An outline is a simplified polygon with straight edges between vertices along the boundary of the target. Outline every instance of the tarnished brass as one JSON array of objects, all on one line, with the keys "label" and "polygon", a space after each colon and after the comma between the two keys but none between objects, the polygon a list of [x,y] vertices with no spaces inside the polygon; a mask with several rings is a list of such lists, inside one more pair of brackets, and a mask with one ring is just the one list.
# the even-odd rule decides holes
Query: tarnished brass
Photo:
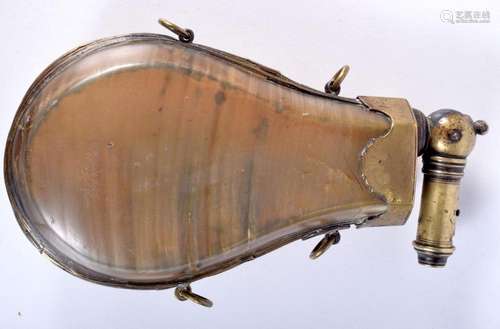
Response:
[{"label": "tarnished brass", "polygon": [[325,88],[324,87],[326,93],[332,93],[336,95],[339,95],[341,88],[341,84],[346,77],[349,72],[350,68],[348,65],[344,65],[335,73],[331,80],[330,80],[326,83]]},{"label": "tarnished brass", "polygon": [[213,306],[213,302],[210,300],[204,297],[199,295],[192,292],[192,287],[188,284],[181,284],[176,287],[174,293],[176,297],[179,301],[184,301],[189,300],[193,302],[202,306],[209,307],[209,308]]},{"label": "tarnished brass", "polygon": [[338,71],[323,93],[293,81],[273,69],[225,52],[192,43],[193,32],[161,19],[161,24],[178,35],[181,42],[167,36],[152,34],[132,34],[99,40],[77,48],[58,59],[39,76],[27,92],[15,116],[6,145],[4,169],[7,190],[18,222],[31,242],[57,265],[80,278],[111,286],[141,289],[176,288],[176,297],[210,307],[213,302],[192,292],[188,283],[229,269],[299,239],[326,234],[311,254],[311,259],[319,256],[340,239],[339,229],[404,224],[413,206],[416,155],[424,152],[424,190],[418,235],[415,244],[421,263],[441,266],[452,251],[453,222],[457,213],[458,183],[476,134],[486,133],[487,125],[454,111],[438,111],[427,120],[404,99],[362,96],[356,99],[339,97],[340,85],[349,70],[347,65]]},{"label": "tarnished brass", "polygon": [[418,138],[419,129],[412,109],[407,100],[396,98],[372,97],[361,96],[357,98],[370,109],[382,113],[391,119],[391,126],[381,138],[373,139],[365,148],[360,162],[363,169],[364,178],[371,191],[377,194],[388,206],[387,211],[383,214],[363,223],[363,227],[398,225],[403,225],[409,216],[413,206],[415,187],[415,178]]},{"label": "tarnished brass", "polygon": [[311,252],[309,257],[312,259],[316,259],[325,253],[331,246],[336,244],[340,241],[341,237],[340,233],[338,231],[334,231],[326,234],[325,235],[315,247]]},{"label": "tarnished brass", "polygon": [[189,43],[193,42],[194,38],[194,32],[190,29],[186,29],[182,28],[175,24],[163,18],[158,19],[159,24],[163,26],[177,35],[178,35],[180,41],[184,42]]},{"label": "tarnished brass", "polygon": [[417,236],[414,242],[414,247],[418,254],[418,260],[420,264],[440,267],[445,265],[448,257],[452,254],[455,248],[452,241],[455,231],[455,224],[456,218],[459,214],[459,185],[464,172],[467,157],[474,147],[476,134],[485,134],[488,128],[484,121],[473,122],[469,116],[453,110],[441,110],[433,113],[428,117],[429,131],[429,139],[428,146],[424,153],[424,180]]}]

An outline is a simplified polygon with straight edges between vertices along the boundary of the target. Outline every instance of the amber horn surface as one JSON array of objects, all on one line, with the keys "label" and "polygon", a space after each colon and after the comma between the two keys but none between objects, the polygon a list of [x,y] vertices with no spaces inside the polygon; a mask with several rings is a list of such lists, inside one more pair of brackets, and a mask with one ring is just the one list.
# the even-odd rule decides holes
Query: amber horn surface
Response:
[{"label": "amber horn surface", "polygon": [[[402,99],[371,97],[349,99],[326,94],[299,84],[270,69],[245,59],[203,46],[180,42],[165,36],[149,34],[135,34],[100,40],[76,49],[57,60],[37,79],[26,95],[15,117],[6,146],[5,177],[10,199],[22,229],[39,250],[66,271],[91,281],[119,287],[152,289],[171,287],[223,271],[298,239],[331,232],[351,225],[366,226],[399,225],[404,223],[412,207],[417,147],[417,124],[411,107]],[[180,298],[196,297],[185,288],[179,293]]]},{"label": "amber horn surface", "polygon": [[473,122],[469,116],[454,110],[440,110],[431,114],[428,118],[428,137],[427,146],[423,155],[423,168],[424,178],[417,237],[413,244],[418,256],[418,260],[420,264],[436,267],[445,266],[448,258],[453,253],[455,248],[452,241],[455,230],[455,221],[460,212],[458,203],[459,197],[459,185],[464,173],[466,158],[471,152],[475,144],[476,134],[482,135],[487,132],[489,126],[483,121]]}]

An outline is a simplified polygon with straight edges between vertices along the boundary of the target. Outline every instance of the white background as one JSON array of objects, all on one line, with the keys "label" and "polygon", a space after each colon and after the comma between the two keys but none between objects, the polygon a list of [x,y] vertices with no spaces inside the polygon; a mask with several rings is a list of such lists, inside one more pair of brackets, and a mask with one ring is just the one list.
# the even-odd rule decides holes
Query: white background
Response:
[{"label": "white background", "polygon": [[[416,206],[406,226],[344,231],[341,243],[317,261],[308,260],[308,253],[318,240],[299,241],[222,274],[193,283],[194,290],[213,299],[216,307],[210,309],[176,301],[172,291],[133,291],[104,287],[77,279],[57,268],[38,254],[19,229],[8,201],[2,178],[0,187],[0,329],[25,328],[115,328],[119,329],[176,328],[500,328],[500,168],[499,164],[500,128],[500,3],[493,1],[386,1],[379,3],[364,1],[175,1],[26,1],[0,0],[0,143],[4,145],[10,124],[23,95],[38,73],[62,53],[78,45],[101,37],[134,32],[169,33],[155,22],[160,15],[196,31],[196,42],[247,57],[279,70],[293,79],[319,89],[342,64],[351,64],[351,72],[343,86],[342,95],[349,96],[366,95],[404,97],[416,108],[428,113],[440,108],[454,108],[488,121],[491,128],[488,136],[480,137],[467,166],[461,194],[461,212],[455,242],[457,249],[444,270],[418,266],[411,242],[415,237],[421,181],[419,169]],[[488,10],[492,18],[490,24],[452,24],[441,22],[440,12],[446,10]]]}]

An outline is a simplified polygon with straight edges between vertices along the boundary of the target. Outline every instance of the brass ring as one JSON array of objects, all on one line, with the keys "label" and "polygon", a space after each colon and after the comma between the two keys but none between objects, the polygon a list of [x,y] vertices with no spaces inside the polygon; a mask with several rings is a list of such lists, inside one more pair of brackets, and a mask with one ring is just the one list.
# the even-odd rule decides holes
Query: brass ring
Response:
[{"label": "brass ring", "polygon": [[188,285],[180,285],[178,286],[177,286],[174,293],[178,300],[183,301],[189,300],[197,304],[207,307],[212,307],[214,303],[210,300],[204,297],[197,294],[193,293],[191,287]]},{"label": "brass ring", "polygon": [[182,28],[175,24],[165,19],[161,18],[158,20],[159,24],[160,24],[177,35],[180,41],[187,43],[191,43],[194,39],[194,32],[191,30]]},{"label": "brass ring", "polygon": [[341,84],[347,75],[350,69],[349,65],[344,65],[335,73],[331,80],[326,83],[325,88],[325,92],[328,93],[332,93],[336,95],[340,93],[341,88]]},{"label": "brass ring", "polygon": [[326,252],[331,246],[336,244],[340,241],[341,237],[339,231],[334,231],[336,232],[332,232],[326,233],[324,237],[320,241],[314,248],[311,252],[309,256],[312,259],[316,259],[318,258]]}]

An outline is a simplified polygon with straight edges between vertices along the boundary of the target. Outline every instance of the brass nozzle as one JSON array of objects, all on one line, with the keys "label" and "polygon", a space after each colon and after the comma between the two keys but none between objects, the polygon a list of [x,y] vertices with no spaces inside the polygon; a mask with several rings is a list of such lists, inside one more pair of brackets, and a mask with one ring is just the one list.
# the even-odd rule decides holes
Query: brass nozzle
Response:
[{"label": "brass nozzle", "polygon": [[420,264],[436,267],[445,266],[448,257],[452,255],[454,248],[452,240],[454,235],[456,218],[460,213],[458,204],[459,198],[459,185],[464,173],[466,158],[472,150],[475,144],[476,134],[485,134],[488,128],[484,121],[473,122],[469,116],[453,110],[440,110],[433,113],[427,118],[428,126],[428,140],[427,147],[423,155],[423,167],[424,179],[420,213],[419,218],[417,237],[413,244],[418,256],[418,260]]}]

